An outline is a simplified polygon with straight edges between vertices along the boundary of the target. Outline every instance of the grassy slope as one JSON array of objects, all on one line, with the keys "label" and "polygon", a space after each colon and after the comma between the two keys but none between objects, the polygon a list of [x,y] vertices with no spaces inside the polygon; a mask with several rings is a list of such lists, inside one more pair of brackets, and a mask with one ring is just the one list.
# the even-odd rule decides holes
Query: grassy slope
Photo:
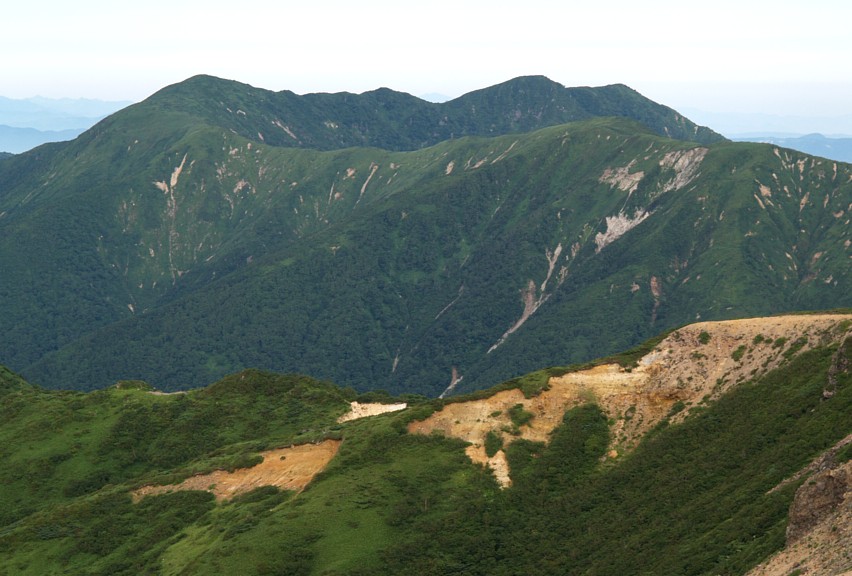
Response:
[{"label": "grassy slope", "polygon": [[345,412],[347,391],[300,376],[280,376],[248,370],[207,388],[185,395],[156,396],[133,382],[89,394],[73,392],[50,392],[24,384],[2,394],[3,425],[0,438],[4,447],[2,471],[4,489],[0,496],[3,524],[11,523],[44,505],[83,495],[109,484],[118,484],[190,465],[182,474],[218,466],[231,467],[249,462],[249,453],[264,450],[266,443],[312,439],[327,432],[335,417]]},{"label": "grassy slope", "polygon": [[[769,495],[767,491],[850,431],[848,416],[852,411],[852,376],[841,372],[835,396],[823,398],[827,370],[837,349],[833,347],[800,354],[759,382],[744,383],[714,405],[697,408],[683,424],[659,427],[625,458],[602,467],[597,460],[607,446],[607,425],[593,404],[570,411],[547,447],[518,441],[509,452],[516,485],[502,493],[487,472],[469,463],[458,441],[405,434],[405,421],[431,412],[433,405],[338,426],[331,419],[343,410],[343,393],[306,379],[247,373],[185,396],[156,397],[137,389],[109,390],[90,394],[46,392],[24,387],[14,379],[3,396],[3,509],[17,512],[6,516],[0,534],[0,573],[39,574],[62,569],[72,574],[205,573],[377,574],[462,572],[468,574],[638,573],[739,574],[783,544],[785,517],[795,486]],[[262,488],[228,504],[216,505],[204,493],[192,492],[146,498],[141,505],[132,504],[126,490],[157,474],[163,479],[250,457],[255,450],[298,438],[300,430],[305,438],[333,432],[344,438],[340,453],[307,490],[297,496]],[[113,473],[101,489],[68,490],[77,479]],[[151,427],[150,417],[183,404],[186,411]],[[65,437],[83,444],[70,458],[50,458],[66,452]],[[138,449],[134,462],[116,463]],[[28,437],[26,446],[7,440]],[[25,482],[12,478],[25,469]]]}]

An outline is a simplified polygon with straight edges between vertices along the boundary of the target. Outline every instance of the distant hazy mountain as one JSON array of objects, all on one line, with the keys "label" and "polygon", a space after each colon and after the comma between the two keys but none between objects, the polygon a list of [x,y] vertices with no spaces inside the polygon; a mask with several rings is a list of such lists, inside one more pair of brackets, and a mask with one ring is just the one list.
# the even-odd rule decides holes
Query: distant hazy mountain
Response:
[{"label": "distant hazy mountain", "polygon": [[758,134],[741,135],[732,137],[733,140],[740,141],[768,143],[822,157],[844,162],[852,162],[852,137],[828,137],[815,133],[802,136],[785,136]]},{"label": "distant hazy mountain", "polygon": [[72,140],[85,131],[85,128],[80,128],[56,131],[43,131],[32,128],[23,128],[0,125],[0,151],[17,154],[31,149],[42,144],[49,142],[55,142]]},{"label": "distant hazy mountain", "polygon": [[39,97],[23,99],[12,99],[0,96],[0,125],[22,128],[34,128],[41,131],[58,131],[74,129],[87,129],[99,120],[131,104],[127,101],[106,101],[90,99],[54,99]]},{"label": "distant hazy mountain", "polygon": [[820,133],[830,137],[843,137],[852,134],[852,114],[833,116],[791,116],[757,113],[727,113],[713,112],[692,108],[682,108],[680,111],[699,124],[707,126],[729,138],[759,135],[776,135],[797,136],[815,133]]},{"label": "distant hazy mountain", "polygon": [[130,102],[105,101],[89,99],[53,99],[38,97],[23,99],[11,99],[0,96],[0,151],[16,153],[23,152],[44,143],[71,140],[103,118],[127,106]]}]

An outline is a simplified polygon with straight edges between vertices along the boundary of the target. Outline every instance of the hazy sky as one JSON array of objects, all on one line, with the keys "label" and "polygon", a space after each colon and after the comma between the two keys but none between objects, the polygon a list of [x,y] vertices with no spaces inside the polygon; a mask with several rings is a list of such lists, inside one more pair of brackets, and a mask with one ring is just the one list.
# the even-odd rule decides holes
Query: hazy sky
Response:
[{"label": "hazy sky", "polygon": [[697,4],[676,0],[625,1],[473,0],[432,0],[428,2],[313,0],[287,1],[151,0],[131,3],[113,0],[31,0],[6,3],[0,15],[0,95],[19,99],[35,95],[138,101],[167,85],[201,73],[242,81],[264,89],[306,92],[364,91],[384,86],[418,95],[440,93],[453,97],[522,75],[541,74],[568,86],[625,83],[654,100],[676,108],[697,108],[710,111],[808,115],[852,114],[852,3],[847,0],[719,0]]}]

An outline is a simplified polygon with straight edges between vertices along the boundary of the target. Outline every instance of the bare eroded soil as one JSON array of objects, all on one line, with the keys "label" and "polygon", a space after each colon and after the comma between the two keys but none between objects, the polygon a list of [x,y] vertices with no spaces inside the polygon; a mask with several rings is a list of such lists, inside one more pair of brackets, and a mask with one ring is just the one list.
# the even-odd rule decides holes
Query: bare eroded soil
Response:
[{"label": "bare eroded soil", "polygon": [[[688,415],[689,408],[711,401],[739,383],[757,377],[787,361],[785,357],[840,338],[850,327],[852,315],[798,315],[692,324],[673,332],[631,370],[615,364],[608,364],[551,378],[548,389],[527,400],[519,390],[502,391],[484,399],[449,404],[425,420],[410,423],[409,432],[425,434],[438,432],[470,442],[465,452],[475,462],[489,465],[501,486],[511,486],[510,471],[502,450],[489,460],[483,443],[487,434],[492,431],[502,436],[505,446],[518,438],[547,442],[551,431],[561,423],[564,413],[571,408],[587,402],[595,402],[604,410],[611,422],[612,445],[607,456],[613,458],[633,447],[646,432],[665,418],[676,423]],[[534,416],[530,422],[515,431],[507,411],[518,403]]]},{"label": "bare eroded soil", "polygon": [[[218,470],[208,474],[194,476],[176,485],[145,486],[133,492],[134,499],[138,500],[150,494],[159,494],[180,490],[206,490],[212,492],[219,501],[228,500],[238,495],[262,486],[276,486],[283,489],[301,491],[330,461],[338,451],[340,440],[327,440],[317,444],[305,444],[262,452],[263,462],[251,468],[238,469],[232,472]],[[366,403],[351,402],[351,410],[339,418],[338,423],[394,411],[406,409],[406,403],[394,404]]]},{"label": "bare eroded soil", "polygon": [[301,491],[330,461],[339,450],[340,440],[326,440],[318,444],[306,444],[272,450],[261,453],[264,459],[260,464],[250,468],[238,469],[232,472],[218,470],[208,474],[193,476],[176,485],[152,486],[145,486],[133,492],[133,498],[137,500],[151,494],[161,494],[178,490],[206,490],[212,492],[218,501],[229,500],[235,496],[263,486],[276,486],[285,490]]}]

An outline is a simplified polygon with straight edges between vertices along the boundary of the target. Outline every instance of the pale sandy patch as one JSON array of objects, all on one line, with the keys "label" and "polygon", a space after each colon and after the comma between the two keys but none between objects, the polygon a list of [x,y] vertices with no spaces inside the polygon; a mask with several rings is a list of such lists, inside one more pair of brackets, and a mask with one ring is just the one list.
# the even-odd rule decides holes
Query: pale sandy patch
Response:
[{"label": "pale sandy patch", "polygon": [[354,401],[350,403],[350,411],[338,418],[337,422],[341,423],[366,417],[403,410],[408,407],[406,403],[385,404],[377,403],[360,403]]}]

